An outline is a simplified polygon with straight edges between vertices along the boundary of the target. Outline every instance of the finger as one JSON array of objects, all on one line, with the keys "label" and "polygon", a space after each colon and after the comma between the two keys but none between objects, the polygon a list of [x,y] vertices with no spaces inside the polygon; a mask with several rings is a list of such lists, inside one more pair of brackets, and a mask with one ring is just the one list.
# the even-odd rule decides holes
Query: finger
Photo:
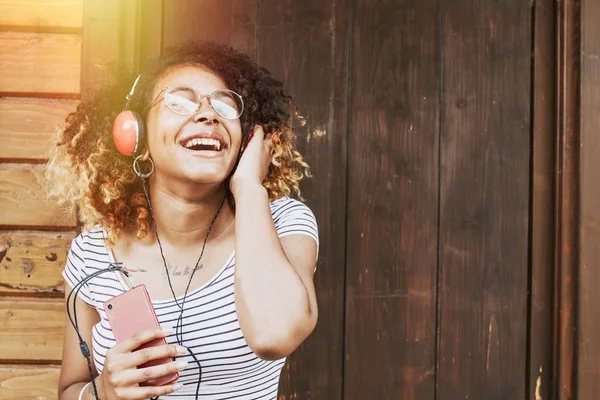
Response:
[{"label": "finger", "polygon": [[153,346],[137,350],[124,357],[122,361],[123,365],[129,368],[133,368],[150,361],[164,358],[181,356],[188,353],[184,347],[176,345],[162,345],[160,346]]},{"label": "finger", "polygon": [[169,394],[174,392],[182,387],[183,385],[179,383],[175,383],[167,385],[161,386],[135,387],[128,388],[129,398],[139,400],[152,398]]},{"label": "finger", "polygon": [[256,124],[254,128],[254,137],[258,137],[259,141],[262,141],[264,138],[264,127],[263,129],[262,125]]},{"label": "finger", "polygon": [[135,369],[129,369],[121,373],[120,380],[120,384],[123,386],[128,386],[148,381],[172,374],[178,373],[188,367],[188,362],[181,360],[171,362],[164,364],[150,367]]},{"label": "finger", "polygon": [[156,328],[156,329],[145,330],[136,334],[132,337],[119,343],[113,347],[114,351],[121,353],[126,353],[131,352],[136,349],[140,347],[141,345],[154,339],[165,337],[174,332],[169,329]]}]

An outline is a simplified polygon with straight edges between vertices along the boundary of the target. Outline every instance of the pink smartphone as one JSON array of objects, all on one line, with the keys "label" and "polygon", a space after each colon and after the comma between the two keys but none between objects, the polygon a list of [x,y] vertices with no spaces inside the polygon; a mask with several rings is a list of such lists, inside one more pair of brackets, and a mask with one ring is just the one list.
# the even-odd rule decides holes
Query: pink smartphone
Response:
[{"label": "pink smartphone", "polygon": [[[130,290],[123,293],[104,303],[104,309],[106,313],[117,343],[130,338],[136,334],[145,330],[159,328],[160,326],[145,285],[141,284]],[[179,373],[173,373],[168,375],[140,383],[139,386],[162,386],[176,381],[179,377]],[[152,360],[137,367],[140,368],[154,366],[172,362],[174,358],[168,357]],[[157,338],[143,344],[137,350],[154,346],[167,345],[165,338]]]}]

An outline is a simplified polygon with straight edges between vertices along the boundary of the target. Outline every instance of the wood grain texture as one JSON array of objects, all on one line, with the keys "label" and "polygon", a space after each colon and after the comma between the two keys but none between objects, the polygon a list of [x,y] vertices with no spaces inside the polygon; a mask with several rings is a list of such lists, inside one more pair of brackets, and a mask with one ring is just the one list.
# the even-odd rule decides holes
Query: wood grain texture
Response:
[{"label": "wood grain texture", "polygon": [[60,371],[60,367],[56,366],[37,366],[15,365],[4,365],[0,367],[0,400],[58,400],[58,380]]},{"label": "wood grain texture", "polygon": [[189,40],[199,40],[214,41],[232,46],[254,57],[256,53],[256,20],[258,0],[223,0],[219,2],[219,7],[215,7],[211,0],[180,0],[176,2],[164,2],[163,47],[167,47],[182,43]]},{"label": "wood grain texture", "polygon": [[531,220],[531,281],[530,326],[528,343],[530,358],[528,373],[528,398],[532,400],[551,399],[555,369],[553,358],[554,327],[553,314],[554,258],[555,225],[556,221],[554,210],[556,150],[556,51],[556,11],[553,0],[540,0],[535,3],[534,12],[534,42],[533,75],[534,83],[532,95],[533,99],[533,174]]},{"label": "wood grain texture", "polygon": [[312,168],[315,178],[303,181],[303,194],[318,220],[321,243],[318,266],[315,278],[319,308],[319,321],[314,332],[290,358],[282,374],[279,389],[280,399],[342,399],[344,278],[345,246],[345,217],[347,114],[347,56],[348,2],[343,0],[310,0],[301,2],[290,0],[261,1],[258,19],[258,59],[260,64],[270,70],[277,79],[283,80],[285,88],[293,97],[301,115],[307,117],[307,125],[297,128],[298,148]]},{"label": "wood grain texture", "polygon": [[0,160],[7,162],[23,162],[44,160],[48,158],[48,153],[52,144],[52,135],[63,126],[66,116],[76,108],[77,102],[72,100],[29,99],[11,98],[0,98]]},{"label": "wood grain texture", "polygon": [[78,35],[68,34],[50,34],[15,32],[0,32],[0,75],[0,92],[61,95],[66,94],[71,95],[79,93],[80,81],[81,53],[81,39]]},{"label": "wood grain texture", "polygon": [[348,163],[348,211],[346,301],[346,348],[344,372],[344,400],[376,399],[433,400],[435,385],[437,224],[438,220],[439,121],[439,59],[438,24],[439,2],[434,0],[374,2],[362,0],[355,2],[352,58]]},{"label": "wood grain texture", "polygon": [[42,294],[46,296],[50,294],[62,294],[64,291],[62,273],[71,241],[75,236],[75,232],[54,232],[6,231],[0,231],[0,294],[8,295],[21,294],[27,294],[31,295]]},{"label": "wood grain texture", "polygon": [[554,352],[555,373],[553,381],[553,400],[571,400],[578,399],[576,391],[577,377],[577,288],[580,241],[579,234],[580,212],[580,134],[579,130],[581,54],[580,49],[581,38],[580,34],[581,14],[579,1],[562,1],[556,2],[557,12],[557,101],[556,161],[555,180],[556,184],[555,225],[555,285],[554,289],[555,307],[553,316],[555,321],[554,341],[555,345]]},{"label": "wood grain texture", "polygon": [[[81,84],[84,97],[93,92],[107,85],[114,84],[118,76],[128,76],[139,71],[139,61],[143,38],[139,33],[146,32],[141,29],[141,0],[116,1],[94,0],[85,0],[84,5],[84,12]],[[143,46],[144,54],[152,54],[147,44]],[[152,35],[147,43],[151,43],[156,36]]]},{"label": "wood grain texture", "polygon": [[81,28],[83,17],[83,0],[0,0],[0,26],[9,27],[29,27],[33,28],[46,27],[73,28]]},{"label": "wood grain texture", "polygon": [[530,166],[530,100],[531,20],[529,3],[486,0],[477,2],[446,2],[443,17],[443,64],[441,167],[439,308],[438,399],[522,399],[526,391],[527,351],[528,267],[528,237]]},{"label": "wood grain texture", "polygon": [[600,21],[600,2],[593,0],[582,0],[581,5],[581,90],[580,132],[581,144],[580,149],[580,186],[581,196],[580,209],[581,221],[579,229],[580,244],[579,273],[578,351],[579,357],[577,368],[577,399],[600,399],[600,323],[600,316],[598,309],[600,302],[600,293],[598,289],[600,282],[600,210],[598,206],[600,198],[600,38],[598,32],[598,21]]},{"label": "wood grain texture", "polygon": [[55,362],[61,359],[63,339],[63,335],[66,319],[63,299],[43,299],[27,300],[20,298],[0,298],[0,362],[13,361],[36,361]]},{"label": "wood grain texture", "polygon": [[144,38],[139,42],[139,67],[140,71],[144,71],[149,61],[150,61],[161,55],[163,31],[162,33],[163,18],[164,0],[144,0],[141,4],[141,19],[139,22],[140,37]]},{"label": "wood grain texture", "polygon": [[56,227],[74,227],[76,223],[74,213],[63,209],[56,206],[54,201],[48,199],[42,186],[43,178],[43,166],[22,165],[0,164],[0,227],[26,227],[33,228]]},{"label": "wood grain texture", "polygon": [[232,0],[223,0],[219,2],[219,6],[215,8],[213,0],[180,0],[176,2],[167,1],[164,6],[163,37],[163,48],[184,42],[188,40],[207,40],[227,44],[231,44],[232,22]]}]

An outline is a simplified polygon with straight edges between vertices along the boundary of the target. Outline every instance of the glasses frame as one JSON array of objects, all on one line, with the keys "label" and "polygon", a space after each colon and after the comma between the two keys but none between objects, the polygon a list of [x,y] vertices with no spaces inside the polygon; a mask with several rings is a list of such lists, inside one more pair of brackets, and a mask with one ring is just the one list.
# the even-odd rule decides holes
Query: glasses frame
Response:
[{"label": "glasses frame", "polygon": [[[243,97],[233,90],[225,89],[218,89],[210,94],[197,92],[195,89],[186,85],[173,84],[165,87],[160,91],[152,102],[148,109],[149,110],[157,104],[161,95],[164,102],[166,91],[172,88],[184,88],[188,89],[194,93],[196,97],[196,101],[194,101],[197,107],[195,110],[189,113],[181,113],[172,109],[165,100],[165,104],[172,112],[178,115],[187,116],[192,115],[200,109],[202,99],[207,98],[210,106],[220,117],[229,120],[239,119],[243,113],[244,109]],[[218,92],[227,92],[238,98],[241,105],[238,116],[234,118],[229,118],[221,114],[212,104],[213,95]]]}]

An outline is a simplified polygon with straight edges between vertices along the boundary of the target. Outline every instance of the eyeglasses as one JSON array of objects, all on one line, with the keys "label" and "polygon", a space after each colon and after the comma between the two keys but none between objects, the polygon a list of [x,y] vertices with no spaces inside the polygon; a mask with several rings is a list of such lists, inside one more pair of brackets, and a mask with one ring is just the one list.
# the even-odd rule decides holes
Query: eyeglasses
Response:
[{"label": "eyeglasses", "polygon": [[164,94],[163,98],[168,108],[176,114],[186,116],[191,115],[197,111],[200,107],[204,98],[208,98],[208,103],[215,112],[223,118],[232,120],[238,118],[242,115],[244,107],[242,97],[235,92],[227,89],[219,89],[210,94],[202,94],[187,86],[180,85],[166,86],[156,97],[149,108],[153,108],[160,96]]}]

